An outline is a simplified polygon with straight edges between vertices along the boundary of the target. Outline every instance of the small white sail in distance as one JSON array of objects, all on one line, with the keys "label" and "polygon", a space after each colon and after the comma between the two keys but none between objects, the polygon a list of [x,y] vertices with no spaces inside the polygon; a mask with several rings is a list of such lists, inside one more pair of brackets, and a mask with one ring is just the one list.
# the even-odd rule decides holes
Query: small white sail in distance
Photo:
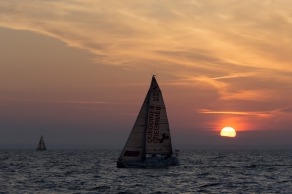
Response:
[{"label": "small white sail in distance", "polygon": [[37,146],[37,149],[35,149],[40,151],[43,150],[47,150],[44,140],[43,136],[41,136],[39,142]]}]

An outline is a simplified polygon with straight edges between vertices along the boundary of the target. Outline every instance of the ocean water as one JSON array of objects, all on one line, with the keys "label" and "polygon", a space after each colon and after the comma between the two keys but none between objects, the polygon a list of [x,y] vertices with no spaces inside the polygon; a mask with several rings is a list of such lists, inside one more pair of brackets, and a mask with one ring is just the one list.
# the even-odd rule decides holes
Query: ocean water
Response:
[{"label": "ocean water", "polygon": [[136,194],[141,193],[266,193],[292,193],[292,150],[275,151],[219,150],[197,150],[193,151],[181,150],[179,157],[180,166],[173,167],[162,169],[120,169],[116,168],[116,161],[119,154],[119,150],[50,150],[43,152],[37,152],[34,150],[0,150],[0,193],[132,193]]}]

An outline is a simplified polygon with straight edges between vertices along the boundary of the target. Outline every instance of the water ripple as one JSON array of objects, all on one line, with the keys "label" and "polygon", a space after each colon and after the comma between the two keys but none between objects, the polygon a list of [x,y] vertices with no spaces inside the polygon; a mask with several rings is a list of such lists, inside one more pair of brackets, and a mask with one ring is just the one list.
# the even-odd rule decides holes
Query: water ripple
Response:
[{"label": "water ripple", "polygon": [[0,150],[0,193],[136,193],[155,193],[159,194],[166,193],[272,193],[290,193],[292,189],[292,156],[291,151],[189,151],[181,151],[180,156],[180,166],[163,169],[120,169],[116,168],[116,159],[120,152],[116,150],[57,150],[42,152],[37,152],[33,150]]}]

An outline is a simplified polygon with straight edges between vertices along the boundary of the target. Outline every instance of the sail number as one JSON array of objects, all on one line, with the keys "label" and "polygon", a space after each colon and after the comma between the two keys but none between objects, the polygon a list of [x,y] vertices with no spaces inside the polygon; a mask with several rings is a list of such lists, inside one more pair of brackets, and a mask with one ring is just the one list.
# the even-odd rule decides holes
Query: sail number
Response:
[{"label": "sail number", "polygon": [[161,107],[159,106],[150,106],[149,109],[148,119],[147,136],[147,143],[161,143],[159,137],[160,121],[160,117]]}]

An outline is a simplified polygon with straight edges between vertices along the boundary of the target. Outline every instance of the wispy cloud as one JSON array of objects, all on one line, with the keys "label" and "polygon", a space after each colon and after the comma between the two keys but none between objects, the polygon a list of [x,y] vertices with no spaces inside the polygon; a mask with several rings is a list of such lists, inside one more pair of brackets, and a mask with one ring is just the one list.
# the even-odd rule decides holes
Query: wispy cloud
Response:
[{"label": "wispy cloud", "polygon": [[206,114],[213,114],[230,115],[236,115],[251,116],[265,118],[276,116],[284,113],[286,114],[287,112],[291,113],[292,111],[292,106],[286,106],[288,107],[283,107],[271,110],[263,111],[224,111],[220,110],[202,109],[197,109],[195,110],[199,113]]},{"label": "wispy cloud", "polygon": [[24,98],[14,97],[0,96],[0,99],[3,100],[7,101],[7,100],[27,102],[36,102],[49,103],[66,104],[113,104],[113,102],[101,101],[90,101],[68,100],[60,100],[42,99]]},{"label": "wispy cloud", "polygon": [[11,0],[0,2],[0,26],[13,29],[28,30],[54,37],[71,46],[82,48],[96,54],[96,61],[113,65],[122,65],[140,66],[137,62],[143,60],[147,61],[154,59],[159,65],[166,64],[160,62],[165,60],[180,66],[193,66],[203,68],[210,68],[214,71],[220,72],[225,71],[229,72],[235,70],[226,68],[224,64],[235,64],[245,67],[257,67],[273,69],[280,69],[284,67],[290,71],[292,70],[290,65],[292,46],[288,43],[292,40],[290,36],[292,31],[291,24],[291,17],[287,8],[292,5],[290,1],[273,2],[275,1],[261,2],[232,0],[222,1],[192,1],[188,0],[180,1],[156,1],[152,0],[145,2],[128,0],[123,2],[111,1],[70,0],[58,1],[23,1]]},{"label": "wispy cloud", "polygon": [[232,111],[220,111],[205,109],[199,109],[197,110],[199,113],[206,114],[214,114],[231,115],[237,115],[252,116],[265,118],[263,117],[270,117],[272,112],[274,111],[269,112],[271,111],[265,112],[253,112],[255,111],[249,112]]},{"label": "wispy cloud", "polygon": [[275,110],[273,111],[280,113],[292,113],[292,106],[286,106],[288,107],[283,107]]},{"label": "wispy cloud", "polygon": [[69,101],[71,100],[67,101],[60,101],[48,100],[45,102],[50,102],[59,103],[64,104],[62,103],[67,104],[67,103],[70,104],[111,104],[111,102],[99,101]]},{"label": "wispy cloud", "polygon": [[255,76],[255,73],[247,72],[249,73],[236,73],[231,75],[227,75],[218,77],[214,77],[211,79],[218,80],[224,79],[237,78],[248,77]]},{"label": "wispy cloud", "polygon": [[[0,2],[0,26],[5,28],[31,31],[55,38],[64,42],[69,46],[84,49],[94,54],[95,58],[93,60],[96,64],[113,65],[136,71],[159,66],[159,70],[171,75],[176,80],[167,84],[182,85],[190,87],[205,86],[218,95],[217,103],[235,100],[253,101],[282,104],[283,101],[288,101],[291,95],[292,69],[291,63],[292,41],[292,18],[291,13],[292,1],[284,0],[279,1],[229,0],[201,0],[197,1],[187,0],[175,1],[177,0],[159,1],[155,0],[141,1],[126,0],[122,2],[111,0],[106,1],[100,0],[74,0],[52,1],[11,0]],[[98,102],[68,101],[67,103],[106,103]]]}]

